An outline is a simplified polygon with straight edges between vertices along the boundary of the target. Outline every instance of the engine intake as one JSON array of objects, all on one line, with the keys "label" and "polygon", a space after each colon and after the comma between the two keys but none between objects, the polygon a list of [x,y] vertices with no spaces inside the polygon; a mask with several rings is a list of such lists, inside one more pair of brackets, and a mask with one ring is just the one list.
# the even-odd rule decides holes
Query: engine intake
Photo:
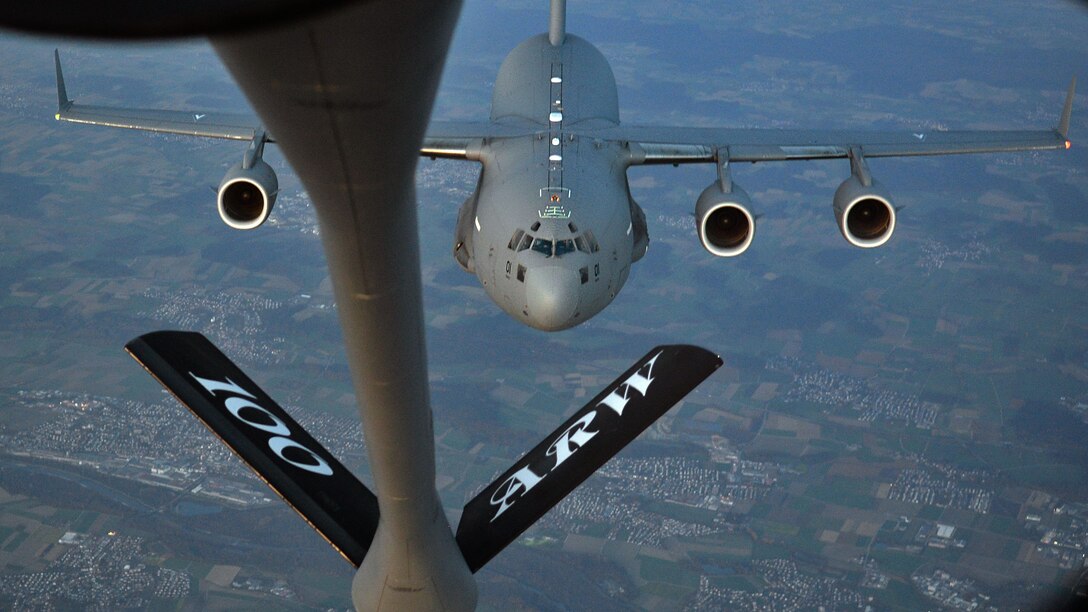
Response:
[{"label": "engine intake", "polygon": [[857,176],[851,176],[840,185],[835,194],[833,205],[837,223],[844,238],[852,245],[864,248],[874,248],[885,244],[891,237],[895,229],[896,213],[887,190],[877,181],[871,180],[868,186],[863,185]]},{"label": "engine intake", "polygon": [[699,196],[696,206],[696,219],[698,234],[704,248],[713,255],[720,257],[731,257],[739,255],[748,249],[753,240],[755,228],[755,220],[749,209],[751,204],[748,194],[734,183],[729,192],[723,192],[720,181],[714,181]]},{"label": "engine intake", "polygon": [[278,180],[274,171],[263,159],[257,158],[248,169],[242,161],[229,170],[221,181],[218,191],[218,212],[223,221],[232,228],[243,230],[253,229],[263,224],[271,213],[278,191]]}]

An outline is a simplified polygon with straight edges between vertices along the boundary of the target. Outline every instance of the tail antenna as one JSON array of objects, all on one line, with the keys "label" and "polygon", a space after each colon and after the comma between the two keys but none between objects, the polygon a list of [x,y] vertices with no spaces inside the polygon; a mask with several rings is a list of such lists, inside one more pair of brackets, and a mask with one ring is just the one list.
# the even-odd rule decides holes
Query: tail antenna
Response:
[{"label": "tail antenna", "polygon": [[549,32],[549,41],[552,46],[558,46],[562,45],[565,39],[565,14],[566,0],[551,0],[550,9]]}]

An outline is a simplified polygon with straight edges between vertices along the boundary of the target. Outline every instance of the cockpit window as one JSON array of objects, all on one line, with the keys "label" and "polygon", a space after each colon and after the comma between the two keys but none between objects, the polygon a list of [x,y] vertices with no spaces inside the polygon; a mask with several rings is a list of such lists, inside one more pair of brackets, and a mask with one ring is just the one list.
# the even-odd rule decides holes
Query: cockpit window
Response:
[{"label": "cockpit window", "polygon": [[529,248],[533,241],[533,237],[528,234],[524,234],[516,248],[516,251],[523,251]]},{"label": "cockpit window", "polygon": [[594,236],[592,231],[587,230],[584,235],[590,249],[590,252],[597,253],[600,249],[599,245]]},{"label": "cockpit window", "polygon": [[516,250],[517,247],[525,233],[522,229],[517,229],[508,244],[508,248],[511,250]]},{"label": "cockpit window", "polygon": [[553,253],[553,241],[540,238],[536,238],[532,243],[531,249],[543,254],[547,257],[551,257]]},{"label": "cockpit window", "polygon": [[518,228],[508,244],[508,248],[519,252],[530,248],[548,257],[559,257],[577,251],[589,253],[596,252],[599,248],[590,232],[572,239],[553,240],[549,238],[538,238]]},{"label": "cockpit window", "polygon": [[585,234],[578,236],[574,239],[577,250],[588,253],[594,253],[599,251],[599,245],[595,239],[591,231],[587,231]]}]

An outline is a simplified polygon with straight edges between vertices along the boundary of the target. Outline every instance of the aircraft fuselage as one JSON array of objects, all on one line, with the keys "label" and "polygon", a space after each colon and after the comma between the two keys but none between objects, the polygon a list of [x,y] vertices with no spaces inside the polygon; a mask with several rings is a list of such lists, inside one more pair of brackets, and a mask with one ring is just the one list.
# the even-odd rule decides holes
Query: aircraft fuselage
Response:
[{"label": "aircraft fuselage", "polygon": [[616,91],[612,70],[598,50],[583,39],[568,34],[560,47],[551,45],[546,34],[525,40],[507,56],[496,80],[491,117],[495,123],[525,128],[525,135],[490,139],[482,143],[478,157],[483,165],[478,186],[460,210],[453,255],[466,270],[474,272],[491,298],[508,314],[534,328],[550,331],[571,328],[595,315],[610,303],[627,279],[631,264],[644,254],[649,240],[644,215],[630,195],[626,173],[632,155],[625,145],[593,138],[592,130],[619,124]]}]

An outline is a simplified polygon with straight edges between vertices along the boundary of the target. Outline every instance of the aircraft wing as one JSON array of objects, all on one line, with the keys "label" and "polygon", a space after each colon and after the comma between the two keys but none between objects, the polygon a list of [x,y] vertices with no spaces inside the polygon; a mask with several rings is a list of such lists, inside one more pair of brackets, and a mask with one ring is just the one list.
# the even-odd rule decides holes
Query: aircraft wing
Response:
[{"label": "aircraft wing", "polygon": [[432,121],[429,125],[420,152],[421,156],[435,158],[469,159],[474,160],[478,159],[478,149],[484,138],[520,136],[530,133],[526,129],[490,122],[470,122]]},{"label": "aircraft wing", "polygon": [[260,128],[256,126],[254,117],[239,114],[217,113],[210,112],[202,113],[148,109],[125,109],[100,106],[72,104],[68,107],[59,109],[55,119],[71,122],[176,134],[249,141]]},{"label": "aircraft wing", "polygon": [[262,129],[260,120],[252,115],[204,111],[183,111],[125,108],[77,104],[68,98],[59,56],[59,51],[55,51],[55,62],[58,92],[58,108],[55,118],[62,121],[204,137],[240,140],[252,140],[257,132]]},{"label": "aircraft wing", "polygon": [[[78,104],[68,97],[58,50],[54,50],[58,95],[57,120],[102,126],[203,137],[250,141],[264,130],[261,120],[254,114],[193,110],[146,109]],[[483,138],[520,135],[524,130],[487,122],[431,121],[420,150],[420,156],[465,159],[474,159],[473,153]],[[275,142],[274,137],[266,133],[265,142]]]},{"label": "aircraft wing", "polygon": [[1056,149],[1069,148],[1068,129],[1076,82],[1074,78],[1070,85],[1058,127],[1047,130],[985,130],[963,131],[880,131],[748,129],[636,126],[619,126],[600,131],[599,137],[625,141],[632,145],[634,164],[648,164],[707,163],[717,161],[749,162],[848,158],[853,150],[867,157],[918,156]]}]

